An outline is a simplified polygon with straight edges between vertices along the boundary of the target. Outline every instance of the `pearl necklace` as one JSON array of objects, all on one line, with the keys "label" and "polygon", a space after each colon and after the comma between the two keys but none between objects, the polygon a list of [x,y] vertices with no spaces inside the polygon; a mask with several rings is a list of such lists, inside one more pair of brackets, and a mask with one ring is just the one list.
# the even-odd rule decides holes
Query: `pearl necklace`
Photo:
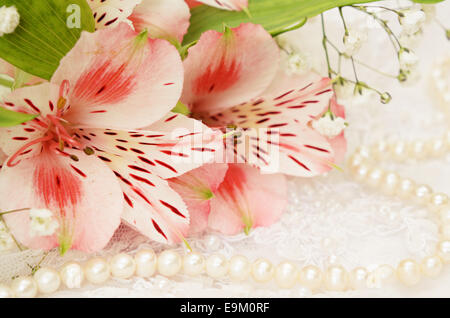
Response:
[{"label": "pearl necklace", "polygon": [[[120,279],[129,279],[133,277],[150,278],[157,273],[169,278],[181,273],[191,276],[197,276],[205,273],[211,278],[222,279],[228,276],[232,281],[243,282],[252,277],[257,283],[268,283],[274,279],[280,288],[292,288],[299,284],[312,291],[323,289],[331,291],[345,291],[349,289],[370,288],[379,288],[393,282],[395,278],[407,286],[417,285],[423,277],[437,277],[442,271],[444,264],[450,264],[450,199],[445,193],[434,193],[429,185],[417,185],[412,179],[400,177],[397,173],[384,170],[374,165],[374,161],[386,160],[388,156],[397,161],[403,161],[408,158],[421,159],[428,157],[439,157],[450,151],[450,129],[444,136],[426,141],[415,141],[411,142],[399,141],[390,143],[381,141],[369,147],[359,147],[349,160],[348,167],[351,175],[358,181],[380,190],[385,194],[399,197],[427,207],[431,213],[437,213],[441,240],[437,245],[435,254],[427,256],[419,262],[408,258],[400,261],[396,268],[386,264],[382,265],[371,271],[363,267],[356,268],[349,272],[343,266],[331,265],[324,272],[315,266],[307,266],[300,269],[292,262],[286,261],[274,266],[268,259],[261,259],[251,262],[245,256],[237,255],[228,259],[218,253],[207,257],[195,252],[190,252],[183,256],[172,250],[166,250],[158,255],[151,249],[141,250],[133,256],[123,253],[114,256],[109,260],[99,257],[90,260],[84,265],[71,261],[57,271],[46,267],[38,269],[33,277],[17,277],[10,286],[0,285],[0,298],[15,297],[34,297],[40,294],[46,295],[54,293],[63,286],[69,289],[80,288],[85,280],[94,285],[104,284],[112,277]],[[450,69],[450,57],[438,63],[433,74],[434,85],[444,105],[449,105],[450,96],[448,80]]]},{"label": "pearl necklace", "polygon": [[41,268],[31,277],[21,277],[14,279],[10,287],[0,285],[0,297],[35,297],[40,293],[46,295],[56,292],[61,286],[71,289],[81,287],[84,280],[95,285],[103,284],[113,277],[120,279],[129,279],[133,277],[150,278],[157,273],[169,278],[181,273],[191,276],[197,276],[205,273],[211,278],[222,279],[227,276],[233,281],[242,282],[251,277],[258,283],[268,283],[274,279],[280,288],[292,288],[299,284],[312,291],[323,289],[331,291],[344,291],[349,289],[370,288],[379,288],[391,282],[397,277],[403,284],[410,286],[418,284],[423,276],[430,277],[439,276],[444,264],[450,264],[450,199],[446,194],[433,192],[429,185],[418,185],[410,178],[403,178],[394,172],[385,171],[374,165],[374,161],[385,159],[389,155],[398,162],[407,158],[423,159],[427,156],[436,157],[443,155],[450,150],[450,130],[445,136],[427,141],[416,141],[408,143],[403,141],[389,143],[382,141],[368,147],[360,147],[348,160],[348,170],[354,178],[389,195],[396,195],[404,199],[412,199],[415,203],[427,206],[431,213],[439,213],[440,233],[441,239],[436,248],[436,254],[426,257],[420,262],[410,259],[401,260],[395,270],[391,265],[381,265],[371,272],[367,268],[359,267],[349,272],[341,265],[333,265],[322,271],[317,266],[309,266],[299,269],[294,263],[286,261],[276,266],[266,259],[261,259],[251,262],[244,256],[233,256],[230,260],[219,254],[206,257],[196,252],[190,252],[183,256],[172,250],[167,250],[158,255],[151,249],[142,250],[133,256],[121,253],[108,260],[98,257],[90,260],[84,265],[74,262],[67,263],[59,271],[49,268]]}]

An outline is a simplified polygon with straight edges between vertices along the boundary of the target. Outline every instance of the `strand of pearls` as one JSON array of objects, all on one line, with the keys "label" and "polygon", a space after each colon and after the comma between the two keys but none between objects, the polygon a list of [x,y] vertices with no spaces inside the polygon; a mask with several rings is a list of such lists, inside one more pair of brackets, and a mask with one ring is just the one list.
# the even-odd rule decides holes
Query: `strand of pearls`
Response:
[{"label": "strand of pearls", "polygon": [[448,114],[450,111],[450,55],[438,60],[436,64],[432,73],[432,83],[437,94],[440,100],[439,100],[442,105]]},{"label": "strand of pearls", "polygon": [[450,129],[444,136],[430,140],[409,142],[400,141],[389,143],[382,141],[368,147],[360,147],[349,160],[348,169],[354,178],[389,195],[397,196],[426,206],[433,213],[438,213],[441,240],[436,247],[436,253],[418,261],[411,259],[402,260],[395,268],[387,264],[381,265],[371,271],[361,266],[350,271],[339,265],[332,265],[323,271],[315,266],[297,267],[294,263],[287,261],[281,263],[276,266],[266,259],[259,259],[253,262],[244,256],[238,255],[228,259],[218,253],[207,257],[195,252],[190,252],[183,256],[173,250],[166,250],[158,255],[151,249],[142,250],[133,256],[122,253],[107,260],[99,257],[90,260],[84,264],[73,262],[65,264],[59,271],[49,268],[40,268],[33,276],[15,278],[10,286],[0,285],[0,297],[32,297],[51,294],[63,287],[70,289],[81,288],[84,281],[97,285],[105,283],[112,277],[120,279],[129,279],[135,276],[149,279],[157,273],[166,277],[173,277],[179,274],[194,276],[205,274],[214,279],[228,278],[238,282],[247,281],[250,277],[257,283],[268,283],[273,280],[282,288],[293,288],[298,284],[314,292],[323,289],[331,291],[344,291],[349,289],[370,288],[381,288],[397,279],[407,286],[417,285],[423,277],[437,277],[441,272],[444,264],[450,264],[450,199],[445,193],[436,193],[427,185],[418,185],[411,179],[402,177],[395,172],[386,171],[373,164],[389,157],[401,162],[408,158],[423,159],[427,157],[438,157],[450,151]]}]

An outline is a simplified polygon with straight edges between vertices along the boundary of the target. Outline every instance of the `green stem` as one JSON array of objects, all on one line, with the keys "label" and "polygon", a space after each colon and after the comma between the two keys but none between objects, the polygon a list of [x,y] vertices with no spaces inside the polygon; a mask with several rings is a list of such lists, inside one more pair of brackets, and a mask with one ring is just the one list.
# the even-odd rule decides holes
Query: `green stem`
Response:
[{"label": "green stem", "polygon": [[323,13],[321,15],[321,20],[323,37],[322,44],[324,48],[326,56],[327,65],[328,69],[328,74],[329,78],[332,78],[332,75],[333,71],[331,67],[328,49],[327,42],[327,38],[326,34],[324,18]]},{"label": "green stem", "polygon": [[19,243],[16,239],[12,234],[9,228],[4,220],[3,216],[4,215],[0,214],[0,222],[2,222],[3,223],[6,230],[11,236],[14,242],[20,251],[23,251],[23,249]]},{"label": "green stem", "polygon": [[42,263],[46,258],[49,254],[49,251],[48,251],[44,253],[43,257],[39,260],[38,264],[37,264],[33,267],[28,264],[31,268],[31,275],[33,275],[39,270]]},{"label": "green stem", "polygon": [[24,208],[22,209],[18,209],[4,212],[0,213],[0,217],[4,215],[7,215],[8,214],[20,212],[30,210],[30,208]]},{"label": "green stem", "polygon": [[[367,7],[363,6],[357,6],[353,5],[349,7],[351,7],[372,17],[380,24],[387,34],[393,46],[397,53],[398,53],[400,49],[404,46],[402,46],[399,40],[392,31],[388,25],[387,22],[381,19],[375,14],[371,12],[367,11]],[[398,49],[397,47],[398,44]]]}]

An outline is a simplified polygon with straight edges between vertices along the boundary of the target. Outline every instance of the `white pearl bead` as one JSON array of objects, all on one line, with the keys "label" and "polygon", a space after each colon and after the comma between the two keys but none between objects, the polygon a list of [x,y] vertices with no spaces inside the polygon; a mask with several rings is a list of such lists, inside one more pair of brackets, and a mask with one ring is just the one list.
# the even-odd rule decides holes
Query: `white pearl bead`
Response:
[{"label": "white pearl bead", "polygon": [[358,154],[355,154],[349,158],[348,163],[349,168],[352,170],[356,169],[358,167],[365,162],[366,159],[362,156]]},{"label": "white pearl bead", "polygon": [[373,168],[375,169],[371,169],[368,174],[367,181],[368,184],[373,187],[377,187],[380,184],[385,172],[382,169],[378,168]]},{"label": "white pearl bead", "polygon": [[209,256],[206,261],[206,271],[209,276],[213,278],[221,278],[225,276],[228,272],[229,265],[227,259],[222,255],[218,254],[214,254],[214,255]]},{"label": "white pearl bead", "polygon": [[430,202],[430,207],[434,210],[438,210],[448,205],[449,201],[449,197],[446,194],[442,193],[435,193],[431,195]]},{"label": "white pearl bead", "polygon": [[21,277],[14,279],[11,285],[11,289],[15,296],[19,298],[32,298],[36,296],[38,292],[38,288],[37,284],[32,277]]},{"label": "white pearl bead", "polygon": [[365,146],[362,146],[358,147],[355,153],[356,153],[363,157],[367,159],[372,157],[371,150],[369,147]]},{"label": "white pearl bead", "polygon": [[34,280],[36,281],[38,288],[39,291],[44,294],[50,294],[56,292],[59,288],[61,284],[61,279],[57,271],[54,270],[49,268],[40,268],[34,275]]},{"label": "white pearl bead", "polygon": [[450,241],[446,240],[440,242],[437,247],[438,254],[444,262],[446,264],[450,264]]},{"label": "white pearl bead", "polygon": [[367,282],[367,287],[370,288],[378,288],[378,289],[386,286],[394,282],[395,280],[395,270],[392,266],[388,265],[379,265],[373,272],[368,275]]},{"label": "white pearl bead", "polygon": [[405,178],[400,181],[400,182],[398,190],[398,195],[402,198],[406,199],[411,197],[413,194],[415,190],[415,183],[411,179]]},{"label": "white pearl bead", "polygon": [[418,140],[409,144],[409,153],[413,158],[422,159],[426,157],[428,153],[427,149],[426,144],[424,141]]},{"label": "white pearl bead", "polygon": [[290,288],[294,287],[297,282],[298,272],[296,265],[290,262],[283,262],[276,267],[275,272],[275,280],[280,288]]},{"label": "white pearl bead", "polygon": [[442,224],[440,228],[441,239],[442,238],[444,240],[450,240],[450,224]]},{"label": "white pearl bead", "polygon": [[431,256],[424,258],[421,264],[422,273],[426,276],[429,277],[437,277],[441,272],[443,267],[443,263],[440,257],[438,256]]},{"label": "white pearl bead", "polygon": [[382,180],[381,184],[381,188],[384,193],[387,194],[392,195],[396,193],[398,189],[401,180],[400,176],[396,173],[392,172],[386,174]]},{"label": "white pearl bead", "polygon": [[147,250],[142,250],[138,252],[135,256],[136,268],[136,275],[139,277],[148,278],[154,275],[156,271],[157,265],[157,257],[154,251],[150,249],[145,249]]},{"label": "white pearl bead", "polygon": [[368,273],[367,269],[361,267],[357,268],[356,268],[351,271],[349,277],[350,287],[354,289],[361,289],[366,287],[367,283],[366,283],[368,275]]},{"label": "white pearl bead", "polygon": [[376,158],[376,159],[380,159],[384,157],[385,157],[389,150],[388,143],[385,141],[380,141],[376,143],[375,143],[371,149],[372,156]]},{"label": "white pearl bead", "polygon": [[183,269],[184,273],[191,276],[195,276],[199,275],[203,273],[205,269],[205,260],[203,256],[201,254],[193,252],[190,252],[184,256],[183,263]]},{"label": "white pearl bead", "polygon": [[7,286],[3,285],[0,284],[0,299],[8,298],[12,298],[14,297],[14,293],[13,293],[12,289]]},{"label": "white pearl bead", "polygon": [[370,166],[367,164],[361,164],[361,165],[357,167],[354,171],[354,176],[356,180],[361,181],[365,181],[367,177],[370,170]]},{"label": "white pearl bead", "polygon": [[428,152],[433,156],[437,157],[443,155],[448,149],[448,147],[444,139],[440,138],[438,138],[436,139],[430,140],[427,144]]},{"label": "white pearl bead", "polygon": [[238,256],[233,256],[229,261],[229,274],[231,278],[232,279],[236,281],[242,281],[246,280],[249,276],[251,272],[251,264],[249,260],[244,256],[236,255]]},{"label": "white pearl bead", "polygon": [[408,158],[407,150],[407,146],[405,142],[403,141],[393,142],[389,147],[390,151],[394,159],[398,161],[403,161]]},{"label": "white pearl bead", "polygon": [[349,282],[348,272],[343,267],[339,265],[334,265],[336,266],[330,266],[327,270],[325,274],[325,285],[328,290],[333,291],[344,291],[348,288]]},{"label": "white pearl bead", "polygon": [[157,267],[159,273],[164,276],[169,277],[175,276],[175,275],[179,273],[182,267],[182,258],[177,252],[169,250],[163,252],[158,256]]},{"label": "white pearl bead", "polygon": [[302,286],[312,290],[313,291],[318,289],[322,286],[323,276],[321,271],[318,267],[310,265],[305,267],[300,270],[299,277],[299,281]]},{"label": "white pearl bead", "polygon": [[418,186],[417,186],[414,192],[414,198],[417,203],[423,204],[427,204],[429,201],[432,194],[432,188],[427,185],[420,185]]},{"label": "white pearl bead", "polygon": [[274,267],[271,262],[265,259],[258,259],[253,263],[252,268],[252,275],[255,281],[261,283],[266,283],[273,279],[274,271]]},{"label": "white pearl bead", "polygon": [[440,220],[442,224],[450,224],[450,206],[446,206],[442,208],[441,208],[439,212],[439,214]]},{"label": "white pearl bead", "polygon": [[412,286],[417,284],[420,282],[421,276],[421,269],[419,265],[413,260],[406,259],[399,263],[398,267],[397,268],[397,276],[401,282],[408,286]]},{"label": "white pearl bead", "polygon": [[60,273],[61,280],[64,285],[69,289],[80,288],[84,280],[84,273],[83,269],[80,264],[74,262],[70,262],[68,263],[67,263],[61,268]]},{"label": "white pearl bead", "polygon": [[110,277],[110,267],[106,260],[102,258],[95,258],[88,261],[85,265],[84,269],[85,273],[85,276],[88,281],[93,284],[101,284],[107,282]]},{"label": "white pearl bead", "polygon": [[110,260],[110,264],[111,274],[115,277],[121,279],[127,279],[133,276],[136,270],[136,264],[132,256],[123,253],[116,255]]}]

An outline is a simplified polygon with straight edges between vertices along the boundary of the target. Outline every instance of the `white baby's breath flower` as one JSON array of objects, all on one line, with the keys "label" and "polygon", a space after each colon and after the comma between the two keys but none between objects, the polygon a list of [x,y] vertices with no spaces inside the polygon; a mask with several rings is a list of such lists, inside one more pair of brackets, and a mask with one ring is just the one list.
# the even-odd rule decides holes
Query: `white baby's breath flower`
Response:
[{"label": "white baby's breath flower", "polygon": [[422,29],[422,27],[426,20],[426,17],[425,12],[420,9],[420,7],[415,6],[413,7],[405,10],[401,12],[404,16],[399,17],[400,24],[402,25],[403,29],[403,31],[409,34],[414,34],[418,32]]},{"label": "white baby's breath flower", "polygon": [[341,134],[346,127],[346,123],[344,119],[339,117],[332,118],[329,113],[317,120],[312,123],[313,128],[322,135],[328,138],[334,138]]},{"label": "white baby's breath flower", "polygon": [[345,35],[343,40],[344,44],[344,53],[348,56],[352,56],[356,54],[360,49],[362,45],[366,40],[367,42],[367,30],[366,30],[349,29],[347,34]]},{"label": "white baby's breath flower", "polygon": [[346,79],[342,79],[337,81],[337,82],[334,86],[334,90],[336,95],[338,99],[348,99],[354,96],[355,94],[355,85],[349,81],[345,80]]},{"label": "white baby's breath flower", "polygon": [[287,59],[287,72],[290,74],[301,74],[306,72],[310,70],[311,66],[309,62],[307,57],[298,52],[290,54],[289,55]]},{"label": "white baby's breath flower", "polygon": [[13,239],[11,235],[8,231],[6,227],[3,222],[0,221],[0,252],[5,252],[11,250],[14,246],[15,244]]},{"label": "white baby's breath flower", "polygon": [[13,33],[19,24],[20,22],[20,16],[15,6],[8,7],[3,5],[0,9],[0,37],[4,35],[4,34],[8,34]]},{"label": "white baby's breath flower", "polygon": [[30,233],[31,237],[44,236],[49,236],[54,234],[59,225],[57,221],[53,219],[53,214],[50,210],[42,209],[32,209],[29,211],[30,221]]},{"label": "white baby's breath flower", "polygon": [[399,55],[399,60],[401,69],[408,71],[414,70],[417,66],[419,62],[419,60],[418,56],[411,51],[409,50],[402,50]]}]

